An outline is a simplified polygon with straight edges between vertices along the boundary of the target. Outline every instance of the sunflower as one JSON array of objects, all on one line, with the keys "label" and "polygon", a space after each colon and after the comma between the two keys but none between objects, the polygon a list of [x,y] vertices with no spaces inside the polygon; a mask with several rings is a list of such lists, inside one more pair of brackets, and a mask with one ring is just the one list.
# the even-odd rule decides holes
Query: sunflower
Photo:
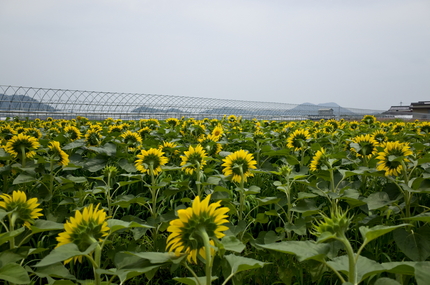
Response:
[{"label": "sunflower", "polygon": [[147,151],[145,150],[141,150],[141,153],[137,155],[137,160],[135,161],[135,165],[137,170],[143,173],[151,174],[150,172],[152,167],[153,172],[153,176],[158,174],[162,171],[161,166],[165,165],[168,161],[168,158],[164,156],[164,151],[163,153],[160,149],[152,148]]},{"label": "sunflower", "polygon": [[356,143],[359,147],[351,146],[351,150],[355,152],[358,156],[364,156],[362,157],[370,158],[377,153],[377,149],[376,148],[378,145],[378,141],[376,141],[372,135],[368,134],[364,135],[357,136],[352,139],[352,143]]},{"label": "sunflower", "polygon": [[148,134],[150,134],[150,133],[152,130],[148,127],[143,127],[145,128],[140,128],[142,129],[138,130],[138,132],[142,139],[145,139]]},{"label": "sunflower", "polygon": [[43,215],[42,213],[38,213],[43,210],[37,206],[39,206],[37,198],[32,198],[27,200],[27,196],[24,192],[17,190],[19,191],[13,191],[12,195],[4,194],[0,195],[0,197],[4,201],[0,201],[0,208],[2,208],[8,212],[13,211],[12,215],[16,215],[16,218],[22,220],[25,226],[30,227],[30,224],[36,219]]},{"label": "sunflower", "polygon": [[320,151],[319,149],[313,157],[309,168],[312,171],[316,171],[321,169],[322,164],[324,164],[324,160],[326,155],[324,148],[320,148],[322,149]]},{"label": "sunflower", "polygon": [[42,132],[37,128],[26,128],[24,132],[22,132],[26,135],[33,137],[37,139],[40,139],[42,136]]},{"label": "sunflower", "polygon": [[377,166],[377,170],[381,170],[385,171],[385,176],[398,176],[402,172],[403,168],[402,162],[410,162],[406,157],[413,154],[408,144],[396,141],[394,142],[388,142],[384,143],[384,151],[379,153],[377,157],[376,157],[379,161]]},{"label": "sunflower", "polygon": [[218,154],[222,149],[222,145],[219,143],[217,143],[219,137],[209,134],[211,135],[203,136],[197,140],[201,143],[200,144],[207,153],[210,157],[211,156]]},{"label": "sunflower", "polygon": [[176,149],[178,145],[174,142],[170,142],[164,141],[162,145],[158,145],[160,146],[158,148],[165,153],[171,156],[171,155],[175,155],[179,153],[179,150]]},{"label": "sunflower", "polygon": [[368,125],[370,125],[376,122],[376,117],[372,115],[367,115],[363,116],[363,117],[361,121],[362,122]]},{"label": "sunflower", "polygon": [[382,130],[378,130],[372,133],[372,137],[379,143],[381,143],[387,141],[387,139],[386,132]]},{"label": "sunflower", "polygon": [[422,122],[418,125],[419,127],[417,131],[417,133],[422,135],[425,134],[430,134],[430,122]]},{"label": "sunflower", "polygon": [[[96,242],[102,242],[103,238],[107,236],[110,229],[106,223],[107,215],[103,209],[98,209],[100,204],[94,207],[92,203],[91,205],[83,209],[82,214],[79,210],[75,212],[75,216],[69,218],[71,219],[64,224],[65,232],[59,233],[56,239],[58,242],[57,247],[70,243],[73,243],[77,245],[80,251],[84,251],[92,244]],[[74,258],[74,259],[82,263],[82,255]],[[65,261],[66,264],[72,260],[72,258]]]},{"label": "sunflower", "polygon": [[138,133],[134,132],[128,131],[120,135],[120,138],[122,138],[124,143],[127,145],[128,149],[128,151],[134,151],[139,147],[142,142],[142,139]]},{"label": "sunflower", "polygon": [[69,163],[69,158],[68,154],[61,149],[60,144],[58,141],[51,141],[48,147],[49,147],[50,151],[51,154],[58,159],[58,164],[60,165],[67,166]]},{"label": "sunflower", "polygon": [[191,146],[189,147],[188,151],[185,151],[183,156],[181,156],[182,161],[180,165],[181,167],[182,165],[182,170],[186,173],[190,175],[195,171],[201,170],[206,163],[207,153],[200,144],[195,147]]},{"label": "sunflower", "polygon": [[87,143],[88,146],[98,146],[101,144],[102,140],[102,136],[98,130],[92,128],[88,130],[85,135],[85,139]]},{"label": "sunflower", "polygon": [[176,127],[178,124],[179,126],[180,121],[176,118],[169,118],[165,120],[167,121],[165,122],[169,125],[171,125],[169,126],[173,128]]},{"label": "sunflower", "polygon": [[82,136],[82,134],[79,129],[73,126],[68,126],[64,128],[64,130],[67,135],[70,139],[72,141],[80,139]]},{"label": "sunflower", "polygon": [[6,126],[2,126],[0,129],[0,136],[7,140],[11,139],[13,136],[17,134],[17,133],[13,127],[7,125]]},{"label": "sunflower", "polygon": [[17,157],[20,153],[22,156],[23,152],[27,158],[31,158],[35,156],[35,154],[36,154],[34,150],[39,149],[40,145],[37,139],[33,137],[19,133],[18,135],[14,136],[6,143],[5,150],[14,157]]},{"label": "sunflower", "polygon": [[288,137],[287,142],[287,147],[288,147],[295,150],[296,151],[303,150],[306,148],[308,140],[312,138],[308,130],[298,129],[297,129]]},{"label": "sunflower", "polygon": [[120,125],[115,125],[109,126],[109,128],[108,132],[111,133],[121,133],[125,128],[125,124],[118,124]]},{"label": "sunflower", "polygon": [[[188,262],[197,264],[197,257],[199,256],[206,260],[207,258],[203,241],[202,230],[209,236],[211,246],[215,246],[213,240],[222,238],[226,235],[222,232],[228,230],[228,228],[222,224],[228,223],[226,212],[228,214],[229,208],[225,207],[221,207],[220,201],[209,204],[211,195],[208,195],[202,202],[198,195],[193,202],[192,207],[178,210],[178,219],[171,221],[167,231],[172,233],[168,236],[167,240],[166,251],[174,252],[177,257],[182,253],[186,253]],[[214,250],[211,250],[211,254],[215,254]]]},{"label": "sunflower", "polygon": [[256,169],[256,165],[257,163],[254,159],[253,155],[244,150],[239,150],[229,155],[223,160],[224,164],[221,165],[224,166],[223,172],[225,176],[232,176],[232,181],[241,183],[247,181],[247,177],[253,176],[253,173],[250,172],[251,169]]},{"label": "sunflower", "polygon": [[351,131],[358,130],[360,125],[359,122],[355,121],[353,121],[349,123],[349,128]]},{"label": "sunflower", "polygon": [[211,134],[216,137],[220,137],[222,136],[224,132],[222,127],[223,126],[219,125],[217,126],[213,129]]}]

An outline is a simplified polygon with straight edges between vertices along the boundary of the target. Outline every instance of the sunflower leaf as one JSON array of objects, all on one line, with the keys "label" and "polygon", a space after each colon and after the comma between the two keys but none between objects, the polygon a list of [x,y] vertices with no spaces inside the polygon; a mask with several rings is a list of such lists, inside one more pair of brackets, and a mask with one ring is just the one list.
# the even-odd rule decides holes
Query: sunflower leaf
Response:
[{"label": "sunflower leaf", "polygon": [[[198,279],[197,281],[195,277],[176,277],[172,279],[174,280],[181,283],[189,285],[199,285],[197,284],[206,285],[211,285],[206,283],[206,278],[205,276],[203,277],[198,277]],[[219,278],[215,276],[211,276],[211,282]]]},{"label": "sunflower leaf", "polygon": [[116,232],[116,231],[124,229],[137,228],[135,227],[148,228],[155,228],[149,225],[142,224],[135,222],[128,222],[120,220],[114,219],[109,219],[107,222],[110,229],[110,233]]},{"label": "sunflower leaf", "polygon": [[0,280],[5,280],[12,283],[24,284],[28,284],[30,283],[30,279],[27,272],[24,268],[17,264],[13,263],[10,263],[0,268]]},{"label": "sunflower leaf", "polygon": [[18,229],[13,231],[0,234],[0,245],[1,245],[10,240],[16,236],[17,236],[23,232],[24,232],[25,228],[26,227],[22,227]]},{"label": "sunflower leaf", "polygon": [[51,252],[38,263],[33,266],[37,267],[41,267],[46,266],[67,260],[74,257],[85,255],[87,255],[94,251],[94,250],[98,244],[96,241],[95,243],[91,244],[85,251],[81,252],[77,246],[76,244],[72,243],[65,244],[52,250]]}]

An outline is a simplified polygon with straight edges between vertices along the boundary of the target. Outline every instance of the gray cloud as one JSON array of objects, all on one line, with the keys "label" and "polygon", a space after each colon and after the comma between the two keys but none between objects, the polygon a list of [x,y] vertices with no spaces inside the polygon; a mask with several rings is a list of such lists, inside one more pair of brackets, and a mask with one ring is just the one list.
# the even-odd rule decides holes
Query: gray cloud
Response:
[{"label": "gray cloud", "polygon": [[67,1],[44,0],[40,1],[1,1],[0,6],[0,84],[90,90],[147,93],[293,103],[309,102],[314,103],[335,102],[343,106],[370,109],[387,109],[401,101],[406,104],[420,100],[427,100],[430,92],[430,2],[425,0],[337,1],[196,1],[140,1],[134,0],[113,1]]}]

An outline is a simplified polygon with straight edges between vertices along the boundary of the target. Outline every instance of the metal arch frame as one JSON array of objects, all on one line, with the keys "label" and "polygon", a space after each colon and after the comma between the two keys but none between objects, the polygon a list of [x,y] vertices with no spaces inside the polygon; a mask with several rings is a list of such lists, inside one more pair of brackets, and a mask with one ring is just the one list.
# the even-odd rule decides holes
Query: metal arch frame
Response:
[{"label": "metal arch frame", "polygon": [[[148,117],[152,114],[159,116],[173,115],[178,116],[219,117],[223,115],[237,115],[272,118],[281,117],[308,116],[322,106],[301,104],[301,109],[295,109],[298,104],[224,99],[168,95],[132,93],[107,92],[60,89],[0,85],[0,90],[4,93],[0,97],[0,102],[9,102],[8,108],[0,108],[0,113],[7,111],[11,114],[42,113],[46,115],[51,112],[70,117],[74,115],[83,115],[103,117],[112,116],[128,118]],[[353,112],[365,114],[378,114],[385,111],[344,108],[339,106],[336,110],[337,116],[350,116],[347,112]],[[144,109],[135,110],[143,106],[153,109],[158,109],[160,112],[151,112]],[[53,107],[56,111],[51,111],[45,105]],[[175,108],[178,112],[167,111]],[[5,96],[10,96],[9,100],[5,100]],[[34,100],[25,100],[26,96]],[[11,106],[13,101],[17,107]],[[17,96],[23,96],[20,100]]]}]

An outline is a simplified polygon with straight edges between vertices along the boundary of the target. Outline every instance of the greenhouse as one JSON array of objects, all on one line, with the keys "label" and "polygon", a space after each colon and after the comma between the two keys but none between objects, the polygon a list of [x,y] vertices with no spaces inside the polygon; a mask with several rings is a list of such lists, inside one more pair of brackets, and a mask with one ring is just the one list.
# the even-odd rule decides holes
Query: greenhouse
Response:
[{"label": "greenhouse", "polygon": [[43,119],[48,117],[65,119],[82,116],[92,119],[104,119],[110,117],[116,119],[136,119],[155,118],[159,119],[189,117],[198,119],[207,118],[221,118],[226,115],[234,115],[249,119],[256,118],[261,119],[280,120],[348,118],[354,119],[360,118],[364,115],[369,114],[381,117],[384,111],[340,107],[333,103],[333,105],[293,104],[274,102],[265,102],[195,97],[134,93],[125,93],[90,91],[43,88],[24,87],[0,85],[0,118],[15,117],[34,119],[38,118]]}]

